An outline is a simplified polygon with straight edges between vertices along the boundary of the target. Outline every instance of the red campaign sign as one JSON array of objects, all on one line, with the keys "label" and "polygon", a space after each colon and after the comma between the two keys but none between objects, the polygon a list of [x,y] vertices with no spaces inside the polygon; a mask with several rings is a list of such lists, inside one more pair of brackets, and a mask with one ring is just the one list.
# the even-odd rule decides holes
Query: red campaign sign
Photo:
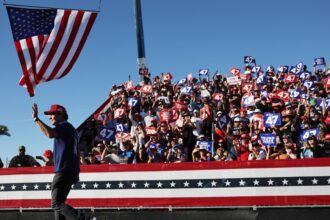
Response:
[{"label": "red campaign sign", "polygon": [[280,98],[285,102],[288,102],[290,99],[290,93],[284,90],[277,90],[276,95]]},{"label": "red campaign sign", "polygon": [[299,81],[298,80],[296,76],[292,74],[285,74],[285,83],[291,83]]},{"label": "red campaign sign", "polygon": [[222,101],[223,99],[223,94],[221,93],[215,93],[212,95],[212,99],[216,101]]},{"label": "red campaign sign", "polygon": [[240,77],[241,80],[244,81],[250,80],[251,77],[250,74],[241,74]]},{"label": "red campaign sign", "polygon": [[146,127],[145,130],[146,130],[146,134],[149,135],[156,135],[157,133],[157,131],[155,127]]},{"label": "red campaign sign", "polygon": [[243,83],[242,86],[242,91],[243,93],[247,93],[250,92],[253,87],[253,84]]},{"label": "red campaign sign", "polygon": [[235,76],[240,76],[240,70],[241,69],[232,67],[231,69],[230,67],[230,73],[234,75]]},{"label": "red campaign sign", "polygon": [[330,85],[330,77],[326,77],[328,78],[324,79],[324,83],[325,87],[329,87]]},{"label": "red campaign sign", "polygon": [[182,110],[180,111],[184,110],[188,110],[188,104],[183,102],[175,102],[175,109],[179,111]]},{"label": "red campaign sign", "polygon": [[140,90],[142,93],[152,93],[153,92],[152,85],[143,85]]},{"label": "red campaign sign", "polygon": [[129,133],[125,133],[121,132],[122,133],[116,133],[115,138],[118,139],[122,139],[122,141],[129,140],[130,140],[130,134]]},{"label": "red campaign sign", "polygon": [[132,80],[126,83],[126,89],[129,91],[134,89],[134,85]]},{"label": "red campaign sign", "polygon": [[125,114],[125,109],[121,108],[119,108],[115,110],[114,114],[114,118],[122,118]]},{"label": "red campaign sign", "polygon": [[107,114],[105,113],[96,113],[98,114],[94,114],[94,119],[98,122],[102,123],[104,121],[108,121],[108,119],[109,119]]},{"label": "red campaign sign", "polygon": [[172,110],[168,109],[165,109],[159,113],[161,123],[163,121],[171,121],[172,119],[172,114],[173,116]]},{"label": "red campaign sign", "polygon": [[252,121],[257,121],[259,122],[258,127],[258,129],[262,130],[263,128],[264,130],[264,115],[259,113],[254,115],[253,116]]}]

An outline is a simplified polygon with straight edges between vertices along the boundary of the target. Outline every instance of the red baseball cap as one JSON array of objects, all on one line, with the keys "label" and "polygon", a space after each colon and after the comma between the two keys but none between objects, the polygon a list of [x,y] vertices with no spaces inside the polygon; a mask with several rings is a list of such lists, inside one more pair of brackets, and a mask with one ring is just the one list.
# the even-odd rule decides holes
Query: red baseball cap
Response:
[{"label": "red baseball cap", "polygon": [[44,112],[45,115],[55,114],[56,113],[60,113],[67,114],[66,109],[62,106],[57,104],[53,104],[53,106],[52,104],[49,110]]},{"label": "red baseball cap", "polygon": [[43,154],[43,156],[48,157],[46,158],[51,158],[53,156],[53,152],[50,150],[45,150]]}]

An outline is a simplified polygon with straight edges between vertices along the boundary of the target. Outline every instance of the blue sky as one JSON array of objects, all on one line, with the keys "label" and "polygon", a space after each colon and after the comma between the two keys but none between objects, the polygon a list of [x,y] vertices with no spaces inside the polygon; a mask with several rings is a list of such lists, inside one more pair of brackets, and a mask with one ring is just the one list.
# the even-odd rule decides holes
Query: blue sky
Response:
[{"label": "blue sky", "polygon": [[[198,68],[208,68],[213,72],[217,70],[221,73],[228,74],[230,67],[243,67],[243,56],[250,55],[256,57],[256,62],[264,68],[268,65],[294,65],[302,61],[311,68],[314,58],[323,56],[330,64],[330,15],[329,11],[330,1],[324,0],[249,0],[233,0],[229,1],[211,0],[142,0],[145,46],[148,66],[153,76],[162,72],[172,72],[176,81],[190,73],[197,75]],[[9,126],[11,137],[0,137],[0,156],[3,161],[17,154],[18,146],[24,144],[27,148],[27,153],[34,156],[39,155],[46,149],[52,149],[53,141],[43,136],[31,118],[31,104],[37,102],[41,113],[54,102],[65,106],[69,113],[69,120],[76,128],[87,117],[105,100],[112,85],[121,83],[127,80],[129,75],[137,83],[137,52],[133,4],[133,0],[103,0],[99,14],[83,50],[73,69],[65,78],[39,85],[36,90],[36,97],[30,98],[24,88],[17,85],[21,75],[21,67],[16,53],[5,7],[0,7],[0,63],[1,67],[0,96],[1,103],[0,112],[0,123]],[[98,9],[98,0],[7,0],[7,3],[25,4],[66,8]],[[48,118],[40,113],[40,118],[48,123]]]}]

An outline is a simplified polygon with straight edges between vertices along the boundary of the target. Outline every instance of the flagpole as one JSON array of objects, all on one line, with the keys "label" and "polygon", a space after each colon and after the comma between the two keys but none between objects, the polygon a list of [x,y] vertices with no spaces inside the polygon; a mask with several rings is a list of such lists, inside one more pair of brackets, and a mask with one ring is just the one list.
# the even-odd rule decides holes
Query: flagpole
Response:
[{"label": "flagpole", "polygon": [[92,10],[82,9],[66,8],[57,8],[53,7],[37,6],[26,5],[16,4],[12,4],[6,3],[6,1],[4,0],[4,1],[3,5],[7,7],[8,6],[13,7],[17,7],[17,8],[21,7],[22,8],[39,9],[52,9],[69,10],[78,10],[90,12],[94,12],[98,13],[101,11],[99,10]]},{"label": "flagpole", "polygon": [[144,43],[143,24],[142,19],[141,0],[134,0],[135,21],[136,29],[137,44],[138,50],[138,58],[137,60],[139,68],[145,68],[146,66],[146,59]]}]

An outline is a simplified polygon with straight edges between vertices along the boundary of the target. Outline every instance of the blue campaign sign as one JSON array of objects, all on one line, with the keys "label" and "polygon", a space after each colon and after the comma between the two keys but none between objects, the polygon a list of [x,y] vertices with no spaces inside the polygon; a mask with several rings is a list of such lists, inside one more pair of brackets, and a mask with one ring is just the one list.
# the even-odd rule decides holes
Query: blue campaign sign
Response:
[{"label": "blue campaign sign", "polygon": [[250,56],[244,56],[244,63],[248,63],[248,64],[252,63],[256,63],[256,61],[254,57]]},{"label": "blue campaign sign", "polygon": [[301,93],[301,91],[300,90],[292,89],[290,91],[289,89],[290,95],[290,97],[293,98],[299,98]]},{"label": "blue campaign sign", "polygon": [[296,67],[298,70],[299,71],[303,70],[304,64],[301,62],[297,64]]},{"label": "blue campaign sign", "polygon": [[264,115],[264,124],[266,128],[278,125],[281,125],[281,115],[278,113],[273,113],[265,112]]},{"label": "blue campaign sign", "polygon": [[296,74],[299,72],[299,71],[296,66],[291,66],[290,71],[291,73]]},{"label": "blue campaign sign", "polygon": [[323,105],[325,105],[325,107],[327,110],[330,106],[330,98],[328,98],[324,100],[320,98],[318,100],[317,98],[318,107],[319,105],[320,109],[323,109]]},{"label": "blue campaign sign", "polygon": [[277,70],[282,73],[288,73],[289,67],[287,66],[279,66]]},{"label": "blue campaign sign", "polygon": [[191,86],[188,86],[181,88],[181,94],[185,94],[190,95],[192,91],[192,87]]},{"label": "blue campaign sign", "polygon": [[267,98],[268,97],[268,93],[267,90],[261,90],[260,93],[260,95]]},{"label": "blue campaign sign", "polygon": [[268,67],[267,65],[266,72],[274,72],[275,70],[273,66],[269,65]]},{"label": "blue campaign sign", "polygon": [[260,74],[262,75],[258,76],[256,82],[258,85],[263,84],[266,82],[266,74]]},{"label": "blue campaign sign", "polygon": [[267,146],[275,147],[276,145],[276,135],[271,133],[261,133],[260,136],[260,138],[262,145]]},{"label": "blue campaign sign", "polygon": [[308,89],[310,89],[314,84],[314,82],[312,81],[306,81],[302,84]]},{"label": "blue campaign sign", "polygon": [[128,105],[132,107],[138,107],[139,105],[139,99],[135,98],[128,98]]},{"label": "blue campaign sign", "polygon": [[300,96],[302,99],[306,99],[307,98],[307,94],[302,92],[300,92]]},{"label": "blue campaign sign", "polygon": [[228,115],[224,113],[219,117],[217,119],[216,124],[218,128],[222,129],[229,123],[230,119]]},{"label": "blue campaign sign", "polygon": [[305,80],[310,74],[311,73],[305,72],[299,72],[298,74],[300,79]]},{"label": "blue campaign sign", "polygon": [[212,141],[197,141],[196,143],[199,149],[205,149],[209,152],[213,152],[213,151],[212,147],[213,149]]},{"label": "blue campaign sign", "polygon": [[261,67],[259,64],[258,66],[254,66],[251,71],[253,73],[259,73],[261,71]]},{"label": "blue campaign sign", "polygon": [[209,75],[209,69],[200,69],[199,72],[200,77],[201,76],[205,76]]},{"label": "blue campaign sign", "polygon": [[120,123],[116,123],[116,131],[119,132],[127,132],[128,129],[125,124]]},{"label": "blue campaign sign", "polygon": [[112,128],[107,127],[103,126],[99,128],[98,137],[102,140],[111,141],[115,141],[115,137],[116,131]]},{"label": "blue campaign sign", "polygon": [[325,60],[324,57],[319,57],[321,58],[315,58],[314,61],[314,66],[323,65],[325,64]]},{"label": "blue campaign sign", "polygon": [[311,136],[315,136],[316,137],[318,136],[319,130],[318,128],[314,128],[314,129],[303,130],[301,133],[300,138],[305,141],[306,140]]},{"label": "blue campaign sign", "polygon": [[178,81],[179,86],[180,85],[182,85],[186,82],[186,78],[184,78]]}]

